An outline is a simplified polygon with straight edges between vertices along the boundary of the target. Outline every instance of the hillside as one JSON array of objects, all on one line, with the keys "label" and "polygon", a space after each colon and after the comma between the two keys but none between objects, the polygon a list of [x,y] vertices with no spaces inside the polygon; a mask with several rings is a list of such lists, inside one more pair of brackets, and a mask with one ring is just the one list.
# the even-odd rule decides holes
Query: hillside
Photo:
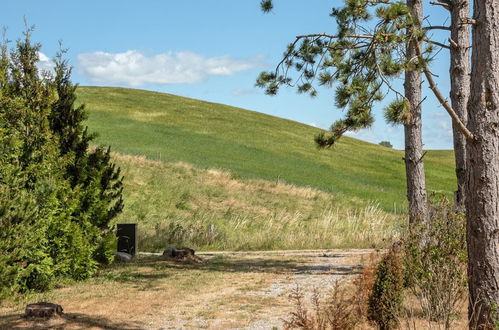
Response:
[{"label": "hillside", "polygon": [[245,179],[234,177],[231,173],[213,169],[200,169],[186,163],[166,163],[135,156],[113,154],[113,158],[121,168],[126,179],[124,183],[125,210],[115,221],[139,223],[139,246],[140,250],[159,251],[167,245],[186,246],[204,250],[261,250],[360,247],[365,248],[378,247],[397,236],[404,217],[383,211],[374,204],[367,204],[356,198],[347,199],[342,196],[312,188],[294,186],[280,182],[257,179]]},{"label": "hillside", "polygon": [[[372,202],[379,203],[382,209],[391,212],[405,208],[405,181],[403,152],[345,137],[332,150],[318,150],[312,141],[319,129],[295,122],[233,107],[149,91],[118,88],[80,87],[78,91],[78,100],[86,104],[89,115],[88,123],[90,131],[99,133],[98,143],[112,146],[113,150],[122,154],[145,156],[149,159],[167,162],[185,162],[200,168],[215,168],[229,171],[236,178],[264,179],[311,187],[335,194],[345,200],[355,199],[360,200],[366,205]],[[428,151],[425,157],[426,173],[429,190],[451,194],[455,187],[452,151]]]}]

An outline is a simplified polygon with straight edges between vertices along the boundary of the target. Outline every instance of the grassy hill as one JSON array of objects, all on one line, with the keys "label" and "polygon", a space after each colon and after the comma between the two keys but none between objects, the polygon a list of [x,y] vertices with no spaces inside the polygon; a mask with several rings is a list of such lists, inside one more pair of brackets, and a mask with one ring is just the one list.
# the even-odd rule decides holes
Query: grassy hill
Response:
[{"label": "grassy hill", "polygon": [[113,158],[121,167],[125,176],[124,191],[126,205],[123,213],[118,217],[117,222],[139,222],[139,249],[144,250],[159,250],[167,245],[188,246],[196,249],[237,250],[252,250],[359,247],[366,248],[383,246],[400,232],[405,217],[383,211],[374,204],[368,204],[357,198],[346,199],[340,195],[321,191],[317,189],[258,179],[242,179],[229,172],[212,169],[200,169],[186,163],[168,163],[150,160],[143,157],[115,154]]},{"label": "grassy hill", "polygon": [[[89,115],[88,124],[91,131],[99,132],[98,144],[112,145],[113,150],[123,154],[144,156],[149,159],[170,162],[186,162],[200,168],[216,168],[230,171],[231,175],[241,178],[255,178],[284,182],[301,186],[308,186],[336,194],[347,200],[355,198],[368,203],[377,202],[383,210],[391,212],[405,208],[405,181],[403,152],[345,137],[331,150],[318,150],[312,141],[319,129],[295,122],[238,108],[149,91],[118,88],[80,87],[78,91],[78,99],[87,105]],[[426,173],[429,190],[450,193],[455,189],[454,165],[451,151],[428,151],[425,157]]]},{"label": "grassy hill", "polygon": [[[331,150],[318,150],[312,141],[319,129],[291,121],[233,107],[148,91],[116,88],[79,87],[77,99],[87,105],[90,131],[99,133],[98,144],[112,145],[115,160],[125,175],[125,211],[114,221],[140,223],[139,249],[144,250],[159,250],[167,245],[188,246],[197,249],[221,249],[234,250],[372,247],[382,246],[398,235],[405,222],[405,181],[403,152],[345,137]],[[425,157],[429,190],[450,194],[454,189],[452,151],[429,151]]]}]

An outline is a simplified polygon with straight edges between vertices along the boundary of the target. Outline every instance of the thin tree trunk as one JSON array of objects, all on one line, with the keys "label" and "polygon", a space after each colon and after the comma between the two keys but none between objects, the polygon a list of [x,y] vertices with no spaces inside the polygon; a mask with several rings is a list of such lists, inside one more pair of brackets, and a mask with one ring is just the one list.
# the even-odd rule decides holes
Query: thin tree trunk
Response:
[{"label": "thin tree trunk", "polygon": [[[427,216],[427,200],[423,156],[422,130],[421,111],[422,113],[421,81],[421,73],[416,70],[413,71],[406,71],[404,85],[405,97],[408,99],[410,107],[410,118],[408,123],[404,124],[405,142],[405,159],[406,171],[407,195],[409,206],[409,221],[411,225],[425,220]],[[407,5],[410,9],[413,16],[421,23],[423,11],[421,0],[407,0]],[[407,57],[412,58],[417,58],[417,41],[411,41],[407,47]]]},{"label": "thin tree trunk", "polygon": [[466,197],[467,222],[468,266],[470,308],[469,310],[470,328],[475,329],[482,327],[488,328],[492,327],[493,309],[499,310],[499,147],[499,0],[474,0],[474,15],[476,22],[472,30],[473,44],[472,52],[471,91],[468,107],[468,126],[474,135],[476,140],[467,143],[467,169],[468,177]]},{"label": "thin tree trunk", "polygon": [[[451,31],[450,70],[451,86],[450,97],[452,107],[465,126],[467,123],[467,104],[470,92],[469,65],[469,25],[464,23],[464,20],[469,17],[470,13],[469,0],[453,0],[451,10]],[[453,136],[455,156],[457,187],[456,201],[458,207],[463,207],[465,200],[466,166],[466,138],[453,121]]]}]

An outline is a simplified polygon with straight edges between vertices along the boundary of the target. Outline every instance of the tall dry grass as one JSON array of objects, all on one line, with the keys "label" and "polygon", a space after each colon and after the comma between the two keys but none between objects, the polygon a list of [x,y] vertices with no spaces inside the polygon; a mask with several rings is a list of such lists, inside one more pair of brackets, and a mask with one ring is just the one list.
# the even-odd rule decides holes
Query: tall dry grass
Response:
[{"label": "tall dry grass", "polygon": [[159,250],[168,245],[188,246],[199,249],[232,249],[241,250],[331,248],[359,248],[382,247],[399,235],[403,216],[385,212],[375,203],[367,204],[361,200],[353,199],[307,187],[300,187],[288,184],[279,180],[271,181],[252,179],[241,179],[228,172],[215,169],[200,169],[185,163],[164,163],[137,157],[114,154],[115,159],[122,168],[125,176],[125,195],[126,209],[116,222],[139,222],[139,248],[143,250]]}]

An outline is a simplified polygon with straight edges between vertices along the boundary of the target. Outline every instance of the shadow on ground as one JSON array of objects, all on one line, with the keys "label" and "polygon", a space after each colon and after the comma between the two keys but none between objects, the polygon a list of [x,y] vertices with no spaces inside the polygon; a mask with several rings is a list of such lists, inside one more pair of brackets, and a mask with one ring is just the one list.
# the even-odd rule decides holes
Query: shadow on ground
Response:
[{"label": "shadow on ground", "polygon": [[216,272],[266,273],[281,274],[307,274],[307,273],[319,275],[353,275],[359,273],[362,268],[361,265],[351,265],[339,264],[331,262],[331,258],[339,258],[344,256],[338,255],[330,255],[318,256],[313,260],[309,257],[298,258],[294,256],[290,258],[268,257],[257,257],[249,258],[233,256],[227,256],[218,255],[206,257],[204,261],[199,263],[186,260],[166,259],[161,256],[144,256],[139,258],[131,264],[125,265],[115,265],[110,269],[115,271],[121,267],[125,270],[128,266],[135,271],[134,275],[135,279],[145,279],[150,280],[167,277],[168,275],[162,272],[157,272],[144,274],[140,269],[148,267],[158,270],[166,269],[185,270],[202,270]]},{"label": "shadow on ground", "polygon": [[47,319],[38,320],[34,319],[26,318],[21,314],[12,314],[0,316],[0,329],[128,329],[132,330],[146,328],[142,324],[135,322],[115,322],[103,317],[93,316],[77,313],[68,313],[60,316]]},{"label": "shadow on ground", "polygon": [[338,263],[338,259],[345,256],[334,254],[311,256],[253,256],[249,257],[244,255],[203,255],[203,261],[199,262],[191,260],[181,260],[155,255],[140,256],[130,263],[122,264],[115,264],[102,268],[93,279],[97,282],[110,282],[119,283],[143,291],[150,291],[161,290],[165,280],[175,282],[179,274],[196,276],[196,272],[217,273],[261,273],[281,275],[316,275],[335,276],[354,275],[361,272],[363,266],[353,263]]}]

